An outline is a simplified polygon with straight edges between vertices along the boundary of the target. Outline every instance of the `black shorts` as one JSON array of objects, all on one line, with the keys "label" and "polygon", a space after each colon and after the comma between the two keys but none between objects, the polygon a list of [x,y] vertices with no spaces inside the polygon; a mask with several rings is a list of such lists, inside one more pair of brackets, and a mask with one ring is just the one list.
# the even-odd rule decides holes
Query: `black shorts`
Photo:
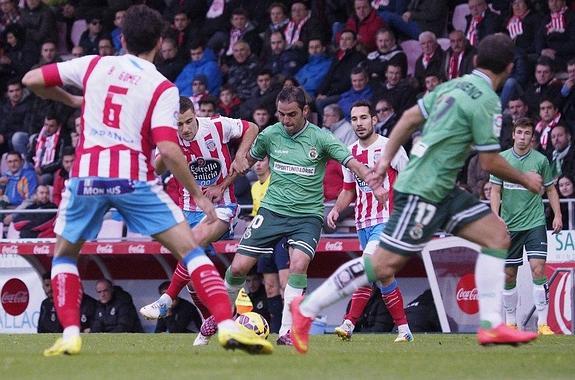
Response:
[{"label": "black shorts", "polygon": [[275,247],[272,255],[264,255],[259,257],[257,265],[257,269],[258,273],[266,274],[267,273],[278,273],[279,270],[288,269],[289,267],[289,253],[287,247],[287,239],[284,238],[277,243]]},{"label": "black shorts", "polygon": [[539,259],[546,260],[547,254],[547,234],[546,227],[543,225],[527,230],[510,232],[511,244],[505,263],[506,267],[515,267],[523,265],[523,249],[525,246],[525,249],[528,259]]}]

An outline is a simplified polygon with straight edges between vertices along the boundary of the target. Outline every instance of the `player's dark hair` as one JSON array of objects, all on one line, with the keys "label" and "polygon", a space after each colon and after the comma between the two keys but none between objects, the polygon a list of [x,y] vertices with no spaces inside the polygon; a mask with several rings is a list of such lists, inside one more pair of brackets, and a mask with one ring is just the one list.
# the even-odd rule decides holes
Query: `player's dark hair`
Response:
[{"label": "player's dark hair", "polygon": [[510,37],[501,33],[497,33],[486,37],[481,41],[478,47],[477,62],[477,67],[485,69],[497,74],[504,72],[508,65],[513,62],[515,47]]},{"label": "player's dark hair", "polygon": [[161,15],[157,11],[150,8],[145,5],[134,5],[127,9],[125,16],[122,31],[126,44],[127,51],[133,55],[137,55],[152,51],[156,45],[162,33],[164,22]]},{"label": "player's dark hair", "polygon": [[288,103],[292,102],[296,102],[299,108],[303,110],[307,103],[305,93],[301,88],[297,87],[283,87],[279,93],[276,99],[276,104],[280,102]]},{"label": "player's dark hair", "polygon": [[522,117],[520,118],[519,118],[513,122],[513,127],[512,132],[515,132],[516,128],[520,127],[524,128],[529,127],[531,128],[532,132],[535,132],[535,125],[534,121],[530,118],[526,117]]},{"label": "player's dark hair", "polygon": [[353,103],[350,110],[357,107],[367,107],[369,111],[370,116],[375,117],[377,116],[375,109],[371,102],[364,100],[360,100]]},{"label": "player's dark hair", "polygon": [[179,110],[180,114],[182,114],[191,109],[194,110],[194,106],[193,103],[188,97],[180,96],[179,106]]}]

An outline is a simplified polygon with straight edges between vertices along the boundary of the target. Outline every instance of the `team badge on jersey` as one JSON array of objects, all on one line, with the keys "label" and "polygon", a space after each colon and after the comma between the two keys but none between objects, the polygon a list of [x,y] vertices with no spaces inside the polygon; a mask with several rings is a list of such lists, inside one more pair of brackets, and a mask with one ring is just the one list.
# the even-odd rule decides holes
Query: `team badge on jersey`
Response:
[{"label": "team badge on jersey", "polygon": [[410,229],[409,234],[412,239],[417,240],[421,239],[423,235],[423,225],[419,223],[418,222],[415,226]]},{"label": "team badge on jersey", "polygon": [[308,153],[309,158],[313,160],[316,160],[318,156],[318,153],[316,148],[315,147],[311,147]]},{"label": "team badge on jersey", "polygon": [[209,151],[212,152],[216,150],[216,146],[215,142],[211,139],[210,139],[206,141],[206,145]]}]

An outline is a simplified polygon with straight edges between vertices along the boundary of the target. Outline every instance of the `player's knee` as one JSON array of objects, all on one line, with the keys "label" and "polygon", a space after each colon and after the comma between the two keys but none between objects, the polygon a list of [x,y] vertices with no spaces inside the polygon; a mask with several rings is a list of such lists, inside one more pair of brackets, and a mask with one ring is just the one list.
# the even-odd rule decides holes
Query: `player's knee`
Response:
[{"label": "player's knee", "polygon": [[234,260],[231,265],[230,267],[231,275],[234,277],[239,277],[246,276],[247,274],[253,266],[253,264],[251,265],[247,261],[243,260]]},{"label": "player's knee", "polygon": [[511,242],[510,238],[506,230],[502,229],[503,230],[497,230],[492,233],[486,241],[484,245],[486,248],[497,249],[509,249]]},{"label": "player's knee", "polygon": [[532,270],[532,276],[535,280],[536,279],[542,278],[546,276],[545,271],[545,265],[543,264],[535,264],[537,265],[532,265],[531,272]]}]

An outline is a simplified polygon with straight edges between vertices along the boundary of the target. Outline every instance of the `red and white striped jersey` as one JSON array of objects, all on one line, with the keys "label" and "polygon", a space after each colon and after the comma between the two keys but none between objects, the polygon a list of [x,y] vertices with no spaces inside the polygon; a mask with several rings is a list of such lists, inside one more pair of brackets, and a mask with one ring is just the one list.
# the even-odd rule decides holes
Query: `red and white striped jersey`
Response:
[{"label": "red and white striped jersey", "polygon": [[[232,160],[227,144],[232,139],[241,138],[249,127],[249,122],[242,120],[229,118],[217,115],[213,117],[197,117],[198,125],[198,130],[192,142],[180,139],[180,145],[188,162],[189,167],[199,186],[203,189],[212,185],[220,184],[229,173]],[[181,186],[179,207],[187,211],[203,211],[196,204],[186,189]],[[237,202],[233,190],[233,184],[224,190],[223,197],[219,204],[224,205]]]},{"label": "red and white striped jersey", "polygon": [[[370,187],[362,180],[358,178],[348,169],[344,169],[344,189],[350,190],[355,187],[356,192],[355,211],[356,227],[359,229],[368,227],[387,222],[393,205],[393,195],[391,190],[399,171],[403,170],[407,164],[408,158],[404,148],[400,147],[387,171],[387,174],[383,185],[386,190],[390,191],[388,200],[385,206],[375,198]],[[374,167],[384,151],[388,138],[378,135],[378,139],[366,149],[362,147],[359,140],[349,146],[353,157],[370,168]]]},{"label": "red and white striped jersey", "polygon": [[81,113],[82,131],[76,153],[76,158],[69,177],[88,177],[123,178],[142,181],[150,181],[156,178],[151,163],[152,153],[155,145],[160,141],[172,141],[177,143],[177,119],[179,107],[179,94],[177,88],[155,69],[152,63],[132,55],[127,54],[122,56],[86,56],[65,62],[45,66],[41,69],[47,86],[70,85],[83,89],[84,100]]}]

